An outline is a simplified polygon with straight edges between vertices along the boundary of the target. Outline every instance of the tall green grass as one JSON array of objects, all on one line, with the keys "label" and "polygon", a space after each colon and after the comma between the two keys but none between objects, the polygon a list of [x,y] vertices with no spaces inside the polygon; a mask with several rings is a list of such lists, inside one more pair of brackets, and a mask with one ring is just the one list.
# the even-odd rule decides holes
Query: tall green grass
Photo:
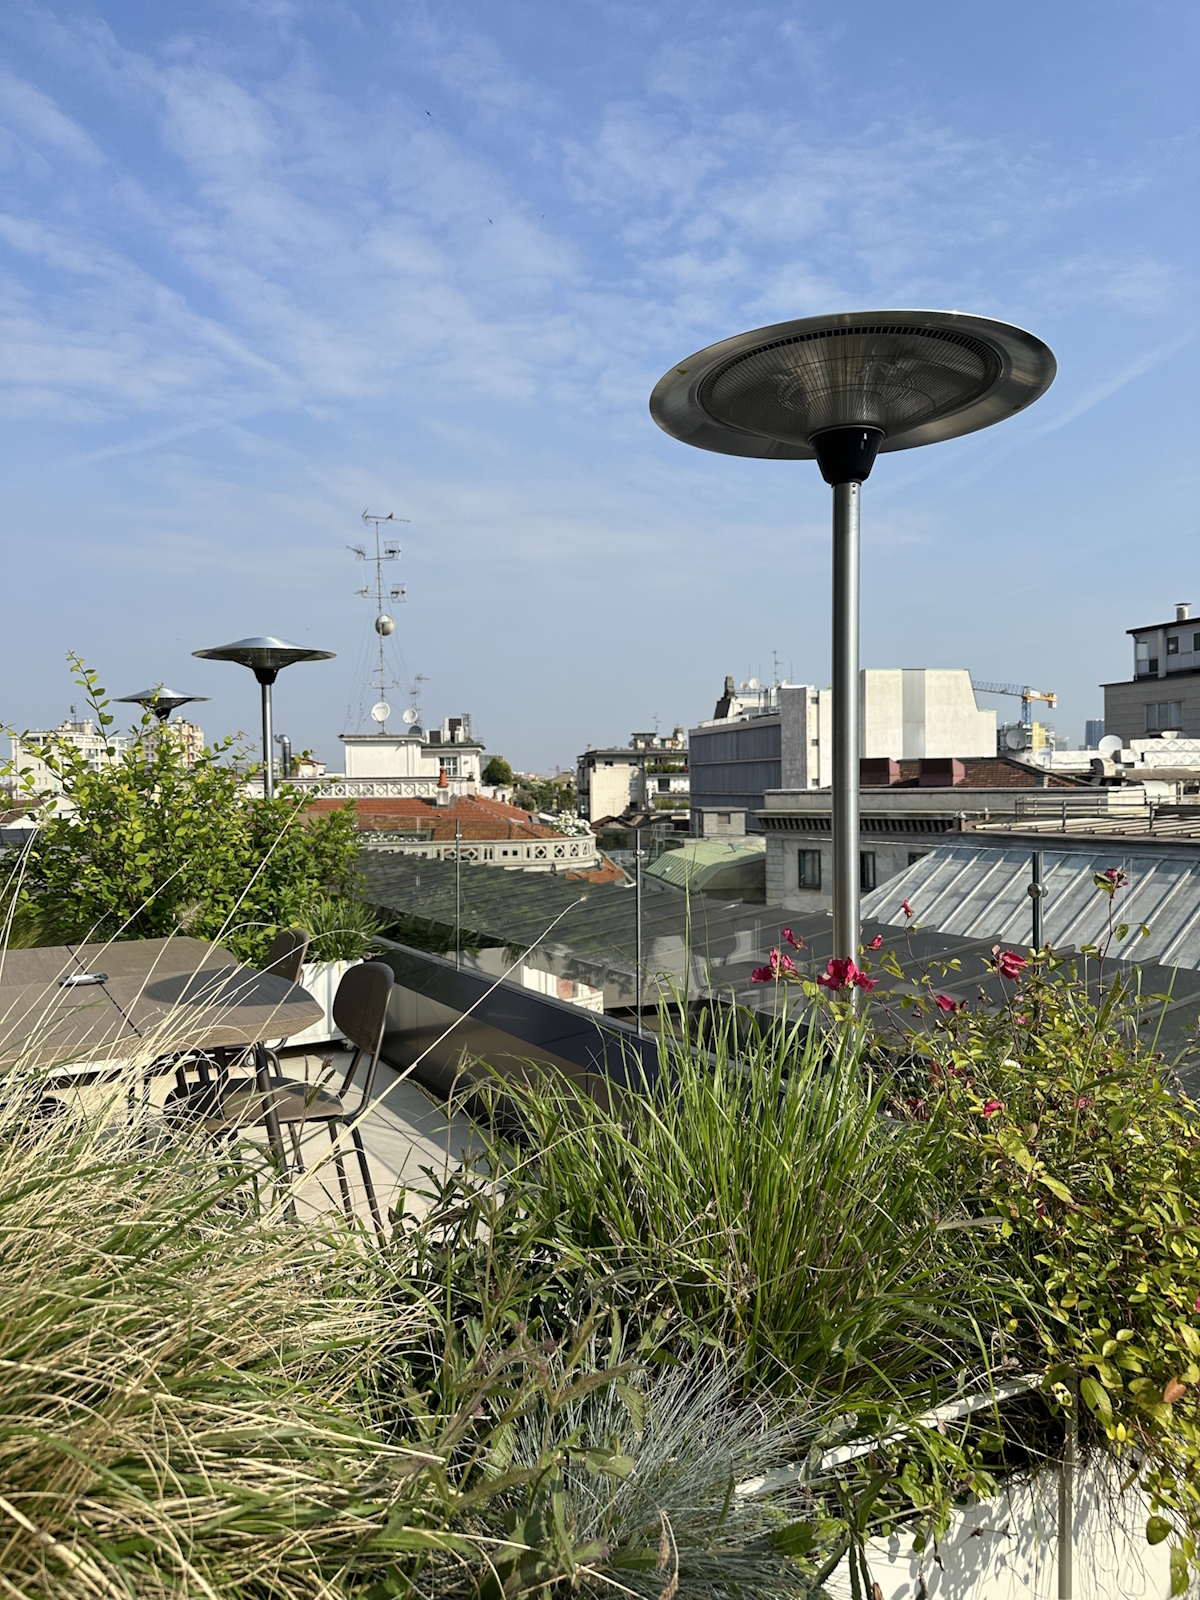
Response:
[{"label": "tall green grass", "polygon": [[798,1015],[762,1035],[739,1041],[736,1018],[728,1017],[697,1038],[664,1034],[660,1042],[659,1090],[581,1098],[566,1082],[545,1075],[497,1095],[491,1158],[565,1265],[591,1283],[607,1280],[612,1295],[645,1320],[667,1316],[699,1343],[736,1357],[750,1386],[821,1395],[886,1407],[911,1390],[952,1386],[965,1366],[985,1371],[991,1303],[982,1278],[970,1278],[970,1238],[956,1240],[957,1282],[948,1294],[945,1234],[963,1231],[966,1219],[955,1194],[955,1153],[943,1123],[888,1116],[890,1086],[874,1080],[866,1060],[867,1030],[853,1017],[831,1034]]},{"label": "tall green grass", "polygon": [[345,1576],[386,1562],[389,1522],[398,1507],[411,1505],[423,1457],[391,1444],[372,1426],[368,1379],[383,1353],[414,1334],[415,1311],[402,1320],[382,1299],[360,1253],[332,1233],[267,1226],[246,1203],[240,1177],[221,1173],[204,1150],[149,1146],[138,1126],[88,1127],[67,1114],[37,1116],[11,1080],[0,1119],[0,1583],[11,1596],[332,1595]]}]

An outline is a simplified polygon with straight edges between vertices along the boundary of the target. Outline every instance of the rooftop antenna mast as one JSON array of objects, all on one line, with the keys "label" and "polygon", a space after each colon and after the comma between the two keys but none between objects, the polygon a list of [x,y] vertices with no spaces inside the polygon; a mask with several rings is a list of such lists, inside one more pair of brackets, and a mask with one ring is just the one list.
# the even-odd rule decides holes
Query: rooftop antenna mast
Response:
[{"label": "rooftop antenna mast", "polygon": [[[395,620],[384,608],[385,600],[403,603],[406,597],[406,585],[390,584],[385,587],[383,573],[384,563],[399,560],[401,547],[398,541],[381,537],[381,524],[408,523],[410,519],[397,517],[391,512],[385,516],[371,513],[365,509],[362,515],[363,523],[374,526],[375,552],[373,558],[363,545],[349,546],[358,559],[365,562],[373,560],[375,567],[374,599],[377,613],[374,625],[379,645],[378,680],[379,697],[370,714],[380,726],[380,733],[386,731],[386,722],[391,710],[386,700],[387,680],[384,647],[384,640],[395,631]],[[370,585],[356,591],[363,598],[372,598],[372,590]]]}]

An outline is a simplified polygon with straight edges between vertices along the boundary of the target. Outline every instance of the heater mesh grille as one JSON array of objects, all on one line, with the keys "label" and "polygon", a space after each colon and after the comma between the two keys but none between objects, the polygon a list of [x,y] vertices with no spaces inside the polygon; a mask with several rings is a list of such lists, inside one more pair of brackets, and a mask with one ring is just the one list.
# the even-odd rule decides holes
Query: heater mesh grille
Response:
[{"label": "heater mesh grille", "polygon": [[708,414],[722,423],[779,440],[806,444],[813,435],[825,429],[866,424],[893,435],[960,410],[989,392],[1002,373],[1000,358],[988,344],[957,331],[881,324],[813,331],[774,341],[739,355],[706,377],[697,397]]}]

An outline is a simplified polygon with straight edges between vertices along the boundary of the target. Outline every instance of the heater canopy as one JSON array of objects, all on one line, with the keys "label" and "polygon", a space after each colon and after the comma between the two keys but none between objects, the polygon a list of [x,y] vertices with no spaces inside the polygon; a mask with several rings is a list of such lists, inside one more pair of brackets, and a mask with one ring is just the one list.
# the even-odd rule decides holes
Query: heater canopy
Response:
[{"label": "heater canopy", "polygon": [[170,689],[164,685],[160,685],[155,688],[145,690],[123,697],[118,697],[118,703],[136,703],[153,711],[160,720],[165,720],[173,711],[186,704],[207,701],[209,697],[181,693]]},{"label": "heater canopy", "polygon": [[814,436],[834,430],[864,428],[882,433],[879,450],[887,452],[940,441],[983,428],[1028,406],[1048,388],[1057,371],[1053,354],[1041,340],[1010,325],[955,312],[875,311],[794,320],[745,333],[710,346],[671,368],[656,385],[650,400],[651,415],[664,431],[693,446],[727,454],[776,459],[815,459]]},{"label": "heater canopy", "polygon": [[334,658],[335,653],[296,645],[268,636],[247,638],[225,646],[195,651],[193,655],[200,658],[232,662],[251,668],[261,683],[272,683],[280,669],[299,662]]}]

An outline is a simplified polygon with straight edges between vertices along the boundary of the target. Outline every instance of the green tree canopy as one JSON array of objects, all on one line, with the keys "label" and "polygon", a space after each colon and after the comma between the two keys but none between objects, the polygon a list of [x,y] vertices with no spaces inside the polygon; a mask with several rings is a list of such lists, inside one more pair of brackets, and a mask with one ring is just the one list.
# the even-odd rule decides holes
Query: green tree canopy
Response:
[{"label": "green tree canopy", "polygon": [[484,783],[495,786],[506,786],[512,783],[513,773],[510,764],[502,757],[497,755],[492,757],[483,769],[482,778]]},{"label": "green tree canopy", "polygon": [[[90,939],[163,937],[177,931],[226,944],[243,960],[261,960],[278,926],[305,922],[306,912],[329,896],[345,895],[354,888],[357,845],[350,808],[317,817],[307,811],[303,795],[285,787],[271,800],[246,797],[243,778],[230,761],[231,739],[204,749],[189,766],[181,742],[163,734],[148,711],[137,734],[118,757],[93,772],[78,749],[59,739],[39,752],[63,785],[63,797],[38,830],[6,892],[13,945],[43,945]],[[96,674],[72,657],[80,684],[104,733],[114,720]]]}]

